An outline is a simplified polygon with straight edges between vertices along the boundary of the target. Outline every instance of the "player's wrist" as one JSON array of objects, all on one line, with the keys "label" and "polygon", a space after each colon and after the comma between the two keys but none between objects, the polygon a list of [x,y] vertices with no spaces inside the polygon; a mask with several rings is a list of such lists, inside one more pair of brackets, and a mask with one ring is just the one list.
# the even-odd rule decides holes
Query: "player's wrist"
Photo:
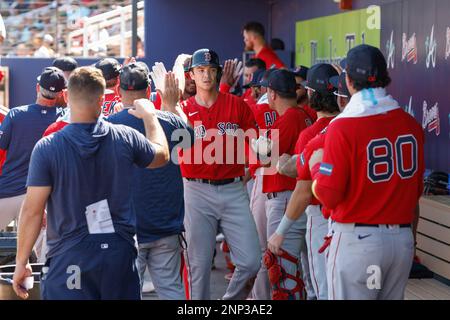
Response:
[{"label": "player's wrist", "polygon": [[291,219],[285,214],[282,219],[277,228],[275,232],[279,235],[281,236],[285,236],[291,227],[296,221],[296,220]]}]

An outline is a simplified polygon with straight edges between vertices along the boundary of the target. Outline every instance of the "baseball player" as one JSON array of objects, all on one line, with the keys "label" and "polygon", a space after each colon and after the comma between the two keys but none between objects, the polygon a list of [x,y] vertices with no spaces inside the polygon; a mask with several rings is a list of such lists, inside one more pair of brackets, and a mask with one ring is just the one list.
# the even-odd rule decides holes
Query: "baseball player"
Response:
[{"label": "baseball player", "polygon": [[[270,108],[276,111],[279,115],[268,135],[274,145],[271,150],[277,150],[282,154],[293,154],[295,144],[300,133],[308,127],[310,120],[306,113],[296,105],[296,91],[297,87],[294,74],[286,70],[277,70],[271,73],[267,81],[267,94]],[[301,247],[302,243],[301,238],[305,236],[306,218],[297,221],[287,235],[282,248],[274,255],[268,250],[265,255],[264,261],[269,273],[269,277],[272,287],[272,298],[275,300],[302,299],[304,286],[301,277],[299,268]],[[286,210],[286,206],[295,187],[295,179],[278,174],[264,172],[262,190],[266,194],[267,236],[270,238],[277,228]],[[254,149],[259,150],[260,144]]]},{"label": "baseball player", "polygon": [[18,244],[17,261],[13,282],[13,287],[17,295],[24,299],[29,295],[22,285],[32,271],[28,263],[28,258],[41,226],[43,212],[47,204],[47,242],[49,249],[46,263],[42,270],[40,286],[42,299],[118,299],[140,299],[139,276],[135,266],[136,252],[134,245],[135,217],[132,213],[130,192],[123,192],[130,188],[134,166],[156,168],[165,165],[170,157],[164,132],[156,118],[152,104],[147,100],[138,100],[134,103],[135,109],[128,111],[145,122],[146,136],[128,127],[109,124],[100,118],[105,86],[105,81],[100,71],[90,67],[76,69],[70,78],[68,88],[68,101],[72,110],[72,122],[64,130],[40,140],[33,151],[27,183],[27,194],[21,213]]},{"label": "baseball player", "polygon": [[[286,212],[276,231],[269,240],[268,246],[272,252],[277,253],[284,240],[284,236],[289,230],[291,225],[296,222],[306,209],[307,220],[306,243],[308,251],[308,258],[310,275],[316,298],[320,300],[327,300],[326,264],[325,255],[318,253],[328,232],[328,220],[323,218],[320,205],[312,196],[311,191],[311,186],[312,182],[309,174],[302,171],[293,173],[292,177],[297,177],[297,183],[295,189],[287,207]],[[330,64],[318,64],[311,68],[308,73],[307,82],[307,88],[310,93],[310,103],[312,108],[317,112],[318,120],[311,126],[303,131],[300,135],[295,148],[301,153],[299,160],[303,166],[309,169],[309,165],[305,166],[304,153],[305,146],[318,134],[327,127],[331,120],[339,113],[339,109],[336,97],[334,93],[335,87],[330,83],[331,78],[337,76],[337,72]]]},{"label": "baseball player", "polygon": [[13,220],[18,217],[21,205],[26,193],[26,181],[31,153],[35,145],[42,135],[46,128],[58,118],[61,111],[56,107],[56,103],[61,97],[63,89],[66,88],[66,81],[61,70],[53,67],[50,67],[45,69],[38,79],[38,83],[36,87],[37,93],[36,103],[26,106],[19,107],[11,109],[2,123],[0,129],[0,149],[7,153],[0,177],[0,206],[1,210],[0,219],[0,230],[3,230]]},{"label": "baseball player", "polygon": [[284,64],[279,58],[276,54],[267,44],[264,37],[265,35],[265,31],[264,27],[261,23],[257,22],[249,22],[244,25],[243,30],[243,35],[245,46],[245,51],[254,51],[255,53],[254,59],[255,57],[264,61],[267,69],[274,67],[277,68],[285,68]]},{"label": "baseball player", "polygon": [[113,58],[105,58],[95,63],[95,68],[101,70],[106,82],[106,88],[103,106],[102,108],[104,116],[107,116],[114,113],[114,106],[120,102],[120,97],[118,93],[119,77],[121,66],[117,60]]},{"label": "baseball player", "polygon": [[397,103],[385,90],[390,81],[385,58],[379,49],[368,45],[360,45],[350,50],[347,56],[346,77],[347,86],[352,97],[344,111],[331,122],[327,130],[324,149],[314,152],[309,163],[313,179],[312,191],[318,200],[331,210],[332,228],[332,237],[327,264],[328,299],[403,299],[406,286],[414,255],[414,238],[412,224],[417,222],[418,201],[422,193],[424,168],[423,151],[424,135],[421,126],[408,114]]},{"label": "baseball player", "polygon": [[[218,92],[221,69],[218,55],[210,49],[200,49],[193,54],[190,70],[190,74],[196,85],[196,95],[183,102],[183,110],[194,128],[196,141],[193,147],[182,152],[181,168],[184,179],[185,215],[185,224],[188,247],[188,261],[191,280],[191,299],[210,299],[210,273],[217,231],[219,226],[231,251],[231,258],[236,267],[232,278],[223,299],[246,299],[249,292],[248,282],[256,276],[261,262],[261,255],[255,223],[250,212],[248,195],[242,182],[245,164],[239,160],[244,153],[244,148],[237,148],[236,137],[240,130],[255,129],[255,123],[251,110],[239,97]],[[230,155],[234,156],[230,162]]]},{"label": "baseball player", "polygon": [[[147,266],[157,292],[159,299],[184,300],[185,294],[180,273],[181,265],[182,242],[181,234],[184,230],[183,223],[184,215],[183,184],[180,170],[173,158],[171,162],[159,169],[136,169],[133,175],[133,180],[131,192],[133,209],[137,219],[137,237],[139,249],[138,258],[138,265],[141,281]],[[107,118],[110,123],[127,125],[145,134],[144,122],[132,116],[128,111],[133,105],[134,101],[140,99],[148,99],[150,95],[150,78],[147,69],[133,63],[123,67],[120,76],[120,96],[125,109]],[[190,147],[193,143],[193,130],[178,117],[171,113],[158,111],[156,115],[168,139],[169,151],[176,156],[176,146],[180,145],[180,141],[171,138],[185,130],[185,137],[190,138],[184,143],[184,147]],[[163,108],[172,108],[178,103],[179,93],[174,81],[171,81],[172,87],[166,85],[163,97]]]}]

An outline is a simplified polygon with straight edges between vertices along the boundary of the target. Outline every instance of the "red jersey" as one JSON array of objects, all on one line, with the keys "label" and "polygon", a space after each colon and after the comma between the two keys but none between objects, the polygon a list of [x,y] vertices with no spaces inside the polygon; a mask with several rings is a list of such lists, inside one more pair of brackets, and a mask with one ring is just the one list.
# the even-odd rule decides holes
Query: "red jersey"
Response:
[{"label": "red jersey", "polygon": [[[253,112],[257,127],[259,130],[259,134],[260,134],[271,128],[275,122],[279,114],[274,110],[270,109],[269,104],[254,104],[250,106]],[[255,171],[262,166],[258,163],[255,164],[250,164],[249,169],[252,177],[255,177]]]},{"label": "red jersey", "polygon": [[48,136],[61,130],[70,123],[61,120],[56,122],[55,122],[48,127],[44,133],[43,136],[44,137]]},{"label": "red jersey", "polygon": [[254,98],[253,98],[251,89],[248,89],[242,96],[242,98],[249,106],[257,104],[257,100],[256,102]]},{"label": "red jersey", "polygon": [[310,116],[313,121],[317,121],[318,118],[317,113],[317,112],[308,105],[301,106],[301,108]]},{"label": "red jersey", "polygon": [[[299,155],[297,159],[297,181],[301,180],[304,181],[311,181],[312,177],[309,166],[309,162],[312,155],[315,151],[319,149],[324,148],[325,138],[325,134],[324,129],[321,133],[312,138],[306,145],[303,150]],[[311,200],[311,205],[317,205],[322,204],[313,196]]]},{"label": "red jersey", "polygon": [[[286,154],[293,155],[294,153],[295,144],[301,132],[306,129],[310,122],[309,118],[305,114],[299,107],[290,107],[283,115],[278,117],[271,129],[270,136],[272,138],[274,130],[278,130],[278,138],[274,143],[278,143],[279,155]],[[276,174],[263,176],[263,193],[281,192],[283,191],[294,190],[296,183],[296,179],[292,178],[276,173]]]},{"label": "red jersey", "polygon": [[266,65],[266,69],[270,69],[274,64],[277,69],[281,68],[285,68],[285,67],[284,63],[283,63],[272,49],[266,45],[263,48],[259,53],[255,55],[255,57],[264,61]]},{"label": "red jersey", "polygon": [[277,112],[276,111],[271,109],[269,105],[270,104],[255,104],[252,109],[256,123],[259,129],[264,131],[271,128],[274,124],[278,116]]},{"label": "red jersey", "polygon": [[7,151],[5,150],[0,149],[0,176],[2,172],[2,168],[4,163],[6,159],[6,157]]},{"label": "red jersey", "polygon": [[295,148],[295,154],[300,154],[303,150],[310,140],[317,136],[320,132],[328,126],[330,122],[334,117],[322,117],[309,127],[307,129],[303,130],[298,139]]},{"label": "red jersey", "polygon": [[102,108],[104,116],[109,116],[109,115],[114,113],[114,107],[116,103],[121,102],[121,98],[117,95],[115,91],[108,89],[107,89],[105,93],[105,96]]},{"label": "red jersey", "polygon": [[[2,168],[4,163],[6,159],[6,150],[1,150],[0,148],[0,176],[1,174]],[[0,126],[2,122],[7,114],[9,110],[1,106],[0,107]]]},{"label": "red jersey", "polygon": [[407,224],[413,221],[415,208],[422,193],[423,185],[424,164],[423,155],[424,134],[421,127],[414,118],[401,109],[397,109],[386,113],[366,117],[350,118],[341,118],[334,121],[328,127],[326,136],[323,161],[320,165],[315,192],[322,203],[327,207],[333,210],[332,219],[341,223],[389,224]]},{"label": "red jersey", "polygon": [[219,93],[216,102],[209,108],[201,106],[196,102],[195,96],[187,100],[182,103],[183,109],[194,128],[195,138],[195,142],[193,147],[180,151],[180,165],[183,177],[188,178],[219,180],[244,176],[245,158],[245,144],[237,142],[236,134],[238,129],[245,131],[251,129],[256,130],[255,121],[251,110],[247,104],[240,98],[229,94]]}]

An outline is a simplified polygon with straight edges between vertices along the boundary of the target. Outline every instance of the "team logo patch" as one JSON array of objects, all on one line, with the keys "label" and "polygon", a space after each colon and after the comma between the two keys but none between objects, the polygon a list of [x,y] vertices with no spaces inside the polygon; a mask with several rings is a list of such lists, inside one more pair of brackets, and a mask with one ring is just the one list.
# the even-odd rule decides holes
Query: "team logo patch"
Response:
[{"label": "team logo patch", "polygon": [[205,62],[210,62],[212,58],[211,59],[211,54],[209,52],[205,52],[204,57]]},{"label": "team logo patch", "polygon": [[327,176],[331,176],[333,169],[333,165],[329,164],[323,163],[320,166],[320,173]]},{"label": "team logo patch", "polygon": [[302,152],[300,155],[300,161],[302,166],[306,165],[305,164],[305,160],[304,155]]}]

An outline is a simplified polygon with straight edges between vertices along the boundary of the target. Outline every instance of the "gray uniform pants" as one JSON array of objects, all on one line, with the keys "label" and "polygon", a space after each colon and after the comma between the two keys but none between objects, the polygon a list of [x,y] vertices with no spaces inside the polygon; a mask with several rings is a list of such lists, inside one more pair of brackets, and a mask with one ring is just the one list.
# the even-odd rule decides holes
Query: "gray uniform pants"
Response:
[{"label": "gray uniform pants", "polygon": [[353,224],[332,223],[333,236],[329,251],[327,262],[328,295],[330,300],[404,300],[404,294],[413,260],[414,248],[414,240],[411,228],[399,228],[399,226],[357,227]]},{"label": "gray uniform pants", "polygon": [[324,239],[328,233],[328,220],[324,218],[319,205],[309,205],[306,210],[307,218],[308,218],[307,225],[306,241],[308,250],[308,257],[310,274],[315,294],[318,300],[327,300],[328,296],[326,272],[326,251],[322,253],[318,252],[324,243]]},{"label": "gray uniform pants", "polygon": [[[258,168],[255,173],[255,178],[250,203],[251,212],[255,221],[262,254],[267,250],[267,224],[266,207],[267,196],[262,191],[262,185],[263,175],[262,177],[263,168]],[[255,300],[271,300],[271,290],[266,266],[262,262],[256,278],[250,297]]]},{"label": "gray uniform pants", "polygon": [[138,257],[137,262],[142,288],[145,270],[147,266],[152,280],[159,298],[163,300],[185,300],[185,293],[182,281],[181,272],[181,258],[182,250],[178,235],[173,235],[148,243],[138,244]]},{"label": "gray uniform pants", "polygon": [[25,194],[14,197],[0,199],[0,230],[5,230],[6,228],[14,219],[19,218],[19,216],[23,200],[25,199]]},{"label": "gray uniform pants", "polygon": [[259,270],[261,261],[261,251],[255,224],[249,208],[249,200],[247,191],[242,182],[237,182],[221,186],[215,186],[184,179],[185,221],[188,259],[191,290],[191,300],[210,300],[210,274],[216,236],[219,224],[230,250],[231,259],[236,267],[223,299],[227,300],[236,299],[246,299],[250,291],[249,280],[253,280]]},{"label": "gray uniform pants", "polygon": [[[266,204],[267,224],[267,236],[269,239],[276,230],[286,210],[290,198],[292,194],[292,191],[277,192],[277,197],[272,199],[267,200]],[[306,215],[301,215],[303,216],[293,224],[287,233],[283,242],[282,249],[289,253],[300,261],[301,257],[301,252],[303,249],[305,244],[306,224]],[[295,276],[298,270],[302,270],[300,264],[296,264],[284,259],[280,259],[282,267],[291,275]],[[296,286],[296,282],[290,279],[287,279],[281,283],[280,287],[287,289],[292,289]]]}]

